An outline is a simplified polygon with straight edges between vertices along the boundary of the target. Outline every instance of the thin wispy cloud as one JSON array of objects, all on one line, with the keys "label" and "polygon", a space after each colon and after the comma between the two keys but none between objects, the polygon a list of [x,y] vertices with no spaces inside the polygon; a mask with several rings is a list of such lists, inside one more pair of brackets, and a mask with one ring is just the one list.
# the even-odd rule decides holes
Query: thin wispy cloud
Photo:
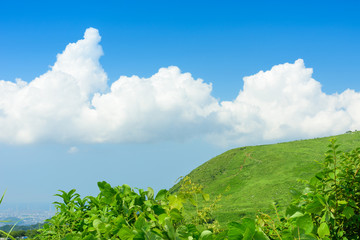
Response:
[{"label": "thin wispy cloud", "polygon": [[293,63],[280,64],[265,72],[261,72],[244,78],[244,85],[234,101],[219,101],[211,95],[212,86],[201,79],[194,79],[190,73],[184,73],[176,66],[162,68],[152,76],[148,78],[122,76],[109,86],[107,75],[98,61],[103,54],[100,44],[101,37],[96,29],[89,28],[84,35],[84,39],[69,44],[62,53],[57,55],[57,60],[50,70],[28,83],[19,79],[15,82],[0,80],[0,141],[6,143],[26,144],[42,141],[65,142],[70,141],[95,143],[100,142],[116,142],[120,143],[161,141],[166,140],[182,141],[191,138],[203,138],[213,143],[226,146],[259,143],[300,138],[315,137],[342,133],[348,130],[360,129],[360,93],[350,90],[329,95],[322,92],[320,83],[312,78],[312,69],[305,67],[303,60],[299,59]]},{"label": "thin wispy cloud", "polygon": [[73,146],[69,148],[67,152],[70,154],[74,154],[78,152],[80,150],[75,146]]}]

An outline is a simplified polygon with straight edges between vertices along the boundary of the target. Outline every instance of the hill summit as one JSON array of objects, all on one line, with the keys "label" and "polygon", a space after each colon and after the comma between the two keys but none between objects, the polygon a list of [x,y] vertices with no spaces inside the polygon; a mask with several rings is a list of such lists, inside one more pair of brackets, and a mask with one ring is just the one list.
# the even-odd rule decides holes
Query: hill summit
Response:
[{"label": "hill summit", "polygon": [[[246,215],[253,215],[259,210],[268,212],[273,202],[279,203],[280,209],[288,204],[291,199],[290,189],[296,189],[301,190],[304,186],[297,180],[309,180],[320,168],[318,162],[323,161],[326,152],[331,138],[336,138],[341,150],[345,152],[360,146],[360,131],[350,132],[336,136],[266,145],[241,147],[233,149],[211,159],[192,171],[188,175],[194,182],[200,184],[204,187],[204,191],[210,194],[213,198],[222,193],[222,198],[215,213],[216,218],[219,222],[224,223],[231,221],[235,221]],[[171,192],[175,192],[180,188],[181,181],[170,189]]]}]

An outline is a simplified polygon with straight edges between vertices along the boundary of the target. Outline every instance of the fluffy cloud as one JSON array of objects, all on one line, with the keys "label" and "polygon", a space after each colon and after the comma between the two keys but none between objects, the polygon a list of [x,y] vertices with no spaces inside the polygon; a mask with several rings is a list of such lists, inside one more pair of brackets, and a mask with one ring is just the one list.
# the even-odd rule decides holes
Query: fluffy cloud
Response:
[{"label": "fluffy cloud", "polygon": [[226,134],[220,133],[215,136],[222,141],[224,145],[233,143],[242,144],[245,142],[272,142],[276,140],[283,140],[316,137],[343,133],[348,130],[360,129],[360,94],[352,90],[348,90],[340,94],[328,95],[321,91],[321,84],[312,78],[312,69],[305,67],[302,59],[298,59],[294,64],[287,63],[275,66],[270,70],[265,72],[261,71],[254,75],[244,78],[244,86],[234,102],[222,102],[220,111],[218,113],[218,122],[222,123],[227,126]]},{"label": "fluffy cloud", "polygon": [[107,82],[107,76],[99,63],[99,59],[103,53],[99,44],[101,37],[96,29],[88,28],[83,39],[68,45],[63,53],[57,55],[57,61],[48,72],[28,83],[18,79],[16,82],[0,81],[0,142],[23,144],[44,141],[67,142],[143,142],[165,140],[182,140],[195,137],[208,139],[216,144],[227,145],[240,145],[319,136],[342,133],[348,130],[360,129],[360,94],[352,90],[347,90],[340,94],[328,95],[322,92],[320,83],[312,79],[312,69],[306,68],[301,58],[292,64],[288,63],[275,66],[270,70],[244,78],[244,86],[235,100],[219,102],[211,94],[212,86],[199,79],[194,79],[190,73],[183,73],[175,66],[161,69],[149,78],[141,78],[137,76],[128,77],[122,76],[109,86]]}]

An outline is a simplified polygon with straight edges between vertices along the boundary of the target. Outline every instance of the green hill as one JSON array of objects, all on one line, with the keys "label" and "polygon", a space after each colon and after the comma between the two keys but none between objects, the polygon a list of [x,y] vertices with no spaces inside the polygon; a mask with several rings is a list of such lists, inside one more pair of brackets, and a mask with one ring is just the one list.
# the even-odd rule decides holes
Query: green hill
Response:
[{"label": "green hill", "polygon": [[[245,215],[253,215],[258,210],[269,211],[271,205],[274,201],[278,202],[280,207],[285,205],[291,200],[290,188],[302,189],[303,186],[296,180],[301,179],[308,179],[321,168],[316,161],[322,161],[324,158],[324,154],[328,149],[330,137],[304,140],[267,145],[243,147],[230,150],[208,161],[192,171],[188,176],[195,182],[204,186],[204,191],[208,193],[213,197],[222,194],[222,199],[215,213],[215,217],[221,223],[225,223],[231,220],[236,220]],[[356,131],[336,136],[335,137],[340,145],[340,150],[344,151],[348,151],[360,146],[360,132]],[[178,183],[169,191],[174,192],[178,190],[180,183]],[[229,191],[225,191],[228,187]]]}]

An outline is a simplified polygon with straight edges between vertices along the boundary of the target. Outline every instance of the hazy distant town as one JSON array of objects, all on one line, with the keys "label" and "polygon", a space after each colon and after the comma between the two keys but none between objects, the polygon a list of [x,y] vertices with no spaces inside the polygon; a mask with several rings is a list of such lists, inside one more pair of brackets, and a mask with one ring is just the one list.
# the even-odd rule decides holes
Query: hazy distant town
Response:
[{"label": "hazy distant town", "polygon": [[[55,213],[55,211],[51,209],[47,210],[26,210],[2,209],[1,211],[0,209],[0,227],[6,225],[14,225],[12,224],[21,225],[31,225],[39,223],[42,223],[47,219],[51,218]],[[2,221],[9,221],[7,222],[1,222]]]}]

